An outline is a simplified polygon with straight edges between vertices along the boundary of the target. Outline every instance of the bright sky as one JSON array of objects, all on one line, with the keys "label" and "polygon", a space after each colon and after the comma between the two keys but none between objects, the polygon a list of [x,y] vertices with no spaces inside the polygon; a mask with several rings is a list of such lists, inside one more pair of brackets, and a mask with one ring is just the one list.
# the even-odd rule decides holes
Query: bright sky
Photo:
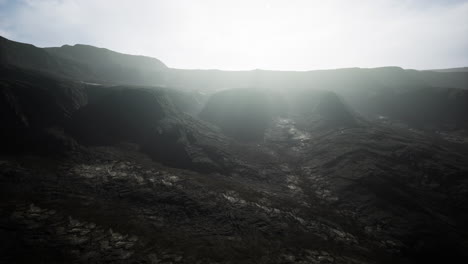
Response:
[{"label": "bright sky", "polygon": [[396,66],[419,69],[442,68],[468,66],[468,0],[231,0],[4,0],[0,0],[0,35],[16,41],[31,43],[39,47],[81,43],[107,48],[121,52],[156,57],[173,68],[189,68],[238,70],[243,69],[305,70],[330,68]]}]

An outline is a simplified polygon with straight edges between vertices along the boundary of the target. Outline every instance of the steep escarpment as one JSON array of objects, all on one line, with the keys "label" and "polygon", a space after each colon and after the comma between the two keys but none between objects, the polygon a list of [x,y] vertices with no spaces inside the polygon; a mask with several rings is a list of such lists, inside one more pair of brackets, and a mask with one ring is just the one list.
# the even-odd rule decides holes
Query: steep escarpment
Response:
[{"label": "steep escarpment", "polygon": [[466,114],[468,110],[468,91],[459,89],[455,89],[435,87],[426,87],[424,88],[414,88],[377,90],[362,103],[360,108],[364,113],[376,116],[382,116],[401,121],[413,127],[430,130],[449,130],[466,129],[468,125],[468,118]]},{"label": "steep escarpment", "polygon": [[299,89],[299,90],[289,92],[289,116],[294,119],[298,124],[300,126],[309,131],[316,130],[329,130],[340,129],[358,126],[362,123],[362,118],[349,106],[344,102],[342,98],[335,93],[330,91]]},{"label": "steep escarpment", "polygon": [[223,91],[214,94],[208,101],[206,105],[200,114],[200,118],[218,126],[228,135],[240,140],[260,140],[264,138],[265,130],[272,126],[274,119],[281,117],[293,120],[306,130],[319,129],[335,129],[355,126],[360,122],[358,117],[334,92],[299,89],[269,91],[264,89],[248,88],[250,89],[235,89]]},{"label": "steep escarpment", "polygon": [[124,141],[137,143],[142,150],[157,160],[175,167],[201,169],[222,169],[231,159],[227,158],[224,163],[223,159],[228,157],[220,151],[226,147],[227,141],[208,125],[204,124],[179,110],[173,103],[167,90],[162,88],[118,87],[95,102],[84,107],[75,113],[72,119],[72,125],[69,130],[81,142],[88,145],[112,145]]},{"label": "steep escarpment", "polygon": [[[84,85],[66,80],[53,78],[36,73],[3,66],[0,70],[0,101],[2,129],[2,134],[1,139],[6,149],[11,151],[22,152],[26,150],[37,149],[47,150],[47,142],[53,138],[60,141],[66,137],[55,138],[57,135],[62,134],[63,128],[68,125],[71,116],[74,112],[87,103],[87,94],[86,96]],[[55,143],[48,146],[55,151],[54,146],[60,148],[59,144],[72,144],[63,142],[55,142]]]},{"label": "steep escarpment", "polygon": [[272,107],[269,103],[266,92],[254,89],[236,89],[218,92],[211,97],[200,114],[200,118],[219,126],[226,134],[238,139],[245,140],[257,140],[263,138],[263,134],[273,116]]}]

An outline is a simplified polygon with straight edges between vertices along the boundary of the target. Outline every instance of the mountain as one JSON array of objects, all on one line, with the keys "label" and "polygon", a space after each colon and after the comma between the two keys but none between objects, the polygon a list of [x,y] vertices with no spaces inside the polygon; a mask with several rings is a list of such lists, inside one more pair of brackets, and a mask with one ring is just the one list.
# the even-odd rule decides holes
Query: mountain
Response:
[{"label": "mountain", "polygon": [[29,70],[33,70],[63,78],[93,83],[114,84],[133,84],[146,85],[150,84],[154,85],[162,82],[163,77],[162,73],[168,68],[163,63],[156,59],[143,56],[136,56],[123,54],[100,48],[85,45],[65,46],[58,48],[38,48],[32,45],[12,41],[1,37],[0,42],[0,64],[7,65]]},{"label": "mountain", "polygon": [[0,103],[2,130],[0,136],[0,140],[2,143],[2,152],[24,152],[30,150],[45,150],[49,149],[53,152],[59,153],[69,147],[73,140],[65,137],[62,132],[64,127],[69,121],[74,112],[87,103],[88,98],[86,93],[84,84],[74,82],[64,79],[53,78],[40,74],[35,71],[19,70],[16,68],[12,68],[0,66]]},{"label": "mountain", "polygon": [[465,126],[468,122],[466,118],[466,93],[468,86],[468,80],[466,75],[451,75],[455,73],[422,72],[394,67],[383,67],[385,68],[363,69],[356,68],[302,72],[281,72],[256,70],[247,72],[208,71],[173,70],[169,71],[167,79],[172,87],[184,87],[197,91],[201,90],[207,93],[212,93],[217,90],[255,87],[259,89],[270,90],[285,90],[289,91],[304,90],[330,91],[335,93],[346,101],[346,103],[362,116],[373,119],[383,117],[390,117],[411,127],[445,130],[451,128],[455,129]]},{"label": "mountain", "polygon": [[272,111],[273,105],[269,104],[267,92],[253,89],[233,89],[219,92],[211,96],[200,114],[200,118],[219,126],[225,133],[235,138],[242,140],[263,140],[264,132],[274,115]]},{"label": "mountain", "polygon": [[223,151],[228,141],[215,130],[182,112],[173,101],[175,94],[170,92],[166,89],[157,87],[112,87],[110,92],[106,95],[76,111],[72,118],[72,124],[68,131],[84,144],[89,145],[114,145],[123,141],[138,144],[140,149],[158,161],[176,167],[197,170],[223,170],[227,166],[231,166],[232,159]]},{"label": "mountain", "polygon": [[462,68],[442,70],[426,71],[404,70],[397,67],[387,67],[371,69],[363,69],[357,68],[298,72],[286,71],[265,71],[261,70],[247,71],[191,70],[170,69],[157,59],[149,57],[124,54],[102,48],[78,44],[73,46],[67,45],[54,48],[38,48],[32,45],[16,42],[0,37],[0,60],[3,65],[13,65],[21,68],[37,70],[77,80],[94,83],[115,84],[160,85],[187,89],[211,91],[220,89],[256,87],[269,88],[278,87],[286,85],[297,87],[317,87],[321,89],[347,85],[355,87],[376,85],[381,87],[394,86],[396,82],[408,86],[425,86],[468,89],[468,76]]},{"label": "mountain", "polygon": [[266,71],[262,70],[246,71],[192,70],[169,69],[158,59],[149,57],[124,54],[102,48],[78,44],[73,46],[65,45],[61,47],[43,48],[38,48],[32,45],[12,41],[0,36],[0,59],[2,64],[12,65],[22,68],[38,70],[82,81],[99,83],[114,84],[162,85],[187,89],[202,90],[211,90],[245,87],[279,87],[285,85],[299,87],[348,85],[357,86],[361,84],[370,85],[374,82],[379,86],[392,86],[395,82],[406,83],[406,86],[422,85],[426,86],[468,89],[468,76],[463,68],[427,71],[406,70],[396,67],[387,67],[371,69],[362,69],[358,68],[296,72],[288,71]]},{"label": "mountain", "polygon": [[221,91],[212,95],[200,113],[200,118],[220,127],[225,133],[239,140],[263,140],[267,129],[277,118],[289,118],[299,125],[309,130],[329,129],[343,128],[356,126],[358,122],[358,118],[355,113],[345,105],[335,93],[328,91],[292,90],[280,90],[272,91],[260,89],[248,88],[242,89],[233,89]]},{"label": "mountain", "polygon": [[461,67],[460,70],[450,70],[443,71],[445,70],[433,71],[424,71],[418,72],[419,76],[432,86],[437,87],[446,87],[464,89],[468,89],[468,72],[463,70]]},{"label": "mountain", "polygon": [[468,72],[468,67],[459,67],[461,68],[457,68],[441,69],[435,69],[429,71],[442,72]]},{"label": "mountain", "polygon": [[186,87],[198,90],[213,90],[220,89],[257,87],[268,88],[278,88],[286,86],[308,88],[315,87],[319,89],[339,88],[346,89],[346,86],[353,86],[353,88],[376,86],[383,87],[392,87],[397,84],[401,84],[409,87],[420,86],[443,87],[449,88],[468,89],[468,76],[463,72],[441,72],[408,70],[397,67],[382,67],[380,68],[351,68],[326,70],[304,71],[271,71],[263,70],[241,71],[199,70],[189,70],[171,69],[167,74],[167,81],[168,85],[176,87]]},{"label": "mountain", "polygon": [[168,69],[156,59],[120,54],[104,49],[80,45],[45,49],[1,39],[0,46],[0,125],[0,263],[292,263],[456,263],[468,258],[468,90],[454,87],[455,73],[413,71],[395,67],[368,69],[355,68],[304,72],[188,70]]},{"label": "mountain", "polygon": [[66,77],[80,79],[92,78],[91,72],[88,71],[84,65],[75,64],[71,61],[58,58],[51,55],[44,50],[36,47],[32,45],[16,42],[0,37],[0,64],[6,66],[12,66],[28,70],[37,71],[59,77]]},{"label": "mountain", "polygon": [[71,61],[79,65],[83,65],[102,81],[109,83],[152,85],[161,84],[163,77],[163,72],[168,68],[162,62],[154,58],[143,56],[138,56],[123,54],[102,48],[98,48],[87,45],[75,45],[73,46],[65,45],[59,48],[44,48],[45,51],[55,57]]}]

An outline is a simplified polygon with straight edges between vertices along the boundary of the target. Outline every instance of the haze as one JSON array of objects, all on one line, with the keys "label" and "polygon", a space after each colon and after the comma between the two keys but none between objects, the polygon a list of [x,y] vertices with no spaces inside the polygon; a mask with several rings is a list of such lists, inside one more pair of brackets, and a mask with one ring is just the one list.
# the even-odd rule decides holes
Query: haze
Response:
[{"label": "haze", "polygon": [[350,67],[374,67],[394,65],[406,68],[425,69],[460,67],[468,65],[468,1],[378,0],[349,1],[257,0],[240,0],[232,1],[210,0],[199,1],[179,0],[106,1],[84,0],[0,1],[0,35],[18,41],[30,43],[42,47],[81,43],[104,47],[124,53],[145,55],[158,58],[170,67],[235,70],[244,70],[256,68],[278,70],[305,70]]}]

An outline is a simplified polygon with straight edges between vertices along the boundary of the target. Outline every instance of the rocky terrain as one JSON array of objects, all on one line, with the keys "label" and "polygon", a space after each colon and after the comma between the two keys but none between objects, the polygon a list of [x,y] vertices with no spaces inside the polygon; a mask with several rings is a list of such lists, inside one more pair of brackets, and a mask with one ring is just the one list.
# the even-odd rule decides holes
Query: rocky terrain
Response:
[{"label": "rocky terrain", "polygon": [[[0,46],[0,120],[2,128],[0,135],[0,263],[434,263],[457,262],[468,257],[468,138],[467,129],[468,98],[466,90],[451,86],[460,83],[451,72],[437,71],[435,77],[400,69],[338,70],[334,72],[311,73],[307,78],[301,73],[187,72],[165,68],[158,60],[120,55],[91,47],[69,46],[53,49],[41,49],[3,39]],[[113,83],[106,71],[128,60],[128,67],[154,76],[138,83],[133,73],[124,78],[128,83],[117,80]],[[83,66],[86,52],[97,52],[101,65]],[[448,80],[446,88],[429,85],[427,80],[443,80]],[[86,69],[89,79],[81,78],[76,69]],[[216,87],[198,88],[207,82]]]}]

